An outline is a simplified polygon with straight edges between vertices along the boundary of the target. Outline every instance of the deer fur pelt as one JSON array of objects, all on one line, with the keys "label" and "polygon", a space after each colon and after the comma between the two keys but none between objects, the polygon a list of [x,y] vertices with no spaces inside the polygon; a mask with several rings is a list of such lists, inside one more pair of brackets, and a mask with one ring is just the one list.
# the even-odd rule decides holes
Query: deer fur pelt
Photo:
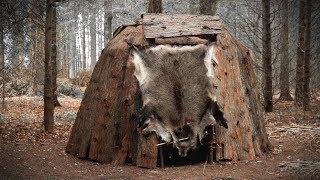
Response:
[{"label": "deer fur pelt", "polygon": [[[142,110],[143,115],[141,121],[144,134],[154,131],[164,142],[173,142],[174,146],[178,148],[179,154],[186,157],[188,150],[196,148],[198,143],[205,135],[204,131],[205,127],[218,123],[223,126],[227,127],[226,121],[223,117],[223,113],[216,100],[214,93],[214,82],[215,74],[214,68],[218,63],[215,57],[215,44],[211,45],[181,46],[160,45],[143,50],[133,49],[133,61],[135,68],[134,74],[138,81],[143,105]],[[180,141],[178,139],[187,139],[188,140]]]}]

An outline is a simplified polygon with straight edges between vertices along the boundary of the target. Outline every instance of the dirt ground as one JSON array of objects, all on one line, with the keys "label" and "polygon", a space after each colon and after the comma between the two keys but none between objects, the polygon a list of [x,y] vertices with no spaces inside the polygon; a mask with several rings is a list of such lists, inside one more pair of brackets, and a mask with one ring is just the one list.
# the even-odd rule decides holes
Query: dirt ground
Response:
[{"label": "dirt ground", "polygon": [[205,163],[176,167],[157,168],[152,170],[139,168],[129,165],[117,167],[105,164],[78,159],[65,153],[65,147],[72,124],[81,101],[67,97],[63,97],[59,99],[62,105],[62,107],[56,109],[55,115],[56,123],[56,129],[54,134],[46,134],[42,129],[42,114],[43,100],[39,97],[15,97],[7,99],[7,110],[3,111],[0,120],[0,179],[117,179],[228,179],[320,179],[320,99],[315,99],[312,103],[311,111],[305,112],[295,108],[292,102],[277,102],[274,109],[274,112],[265,114],[265,119],[269,136],[274,147],[273,151],[264,156],[251,161],[231,162],[221,162],[210,165]]}]

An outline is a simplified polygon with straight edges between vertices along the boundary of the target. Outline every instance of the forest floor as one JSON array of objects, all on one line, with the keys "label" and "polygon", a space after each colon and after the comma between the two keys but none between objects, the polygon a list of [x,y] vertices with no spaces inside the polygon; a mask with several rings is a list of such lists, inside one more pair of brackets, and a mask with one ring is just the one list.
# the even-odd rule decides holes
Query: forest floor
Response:
[{"label": "forest floor", "polygon": [[116,166],[83,160],[78,159],[65,153],[65,148],[71,128],[75,118],[77,110],[80,104],[80,100],[74,99],[66,96],[59,99],[62,106],[56,109],[55,114],[55,132],[52,134],[48,134],[42,131],[43,100],[39,97],[30,97],[23,96],[7,98],[7,108],[0,117],[0,179],[20,179],[22,178],[43,179],[134,179],[138,178],[145,179],[262,179],[320,179],[320,98],[314,100],[312,103],[311,111],[305,112],[295,108],[292,102],[277,102],[274,108],[274,112],[265,114],[265,118],[267,129],[271,142],[274,147],[273,151],[264,156],[251,161],[231,162],[221,162],[211,165],[203,163],[192,165],[176,167],[157,168],[152,170],[139,168],[129,165],[115,167]]}]

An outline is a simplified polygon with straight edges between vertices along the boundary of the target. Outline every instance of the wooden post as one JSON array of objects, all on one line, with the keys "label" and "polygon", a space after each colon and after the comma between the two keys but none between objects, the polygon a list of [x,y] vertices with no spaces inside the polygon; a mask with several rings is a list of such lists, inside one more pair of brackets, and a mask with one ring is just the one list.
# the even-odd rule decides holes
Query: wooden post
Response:
[{"label": "wooden post", "polygon": [[138,150],[137,161],[137,165],[138,167],[149,168],[156,168],[157,162],[158,147],[157,146],[158,141],[157,136],[154,132],[147,136],[143,135],[142,136],[141,130],[138,130],[139,139]]},{"label": "wooden post", "polygon": [[216,162],[217,162],[222,159],[223,159],[224,155],[223,151],[222,144],[218,136],[219,136],[219,133],[221,136],[221,132],[218,132],[222,130],[221,129],[219,126],[215,125],[214,127],[213,125],[213,130],[214,142],[215,154],[215,158],[214,158]]},{"label": "wooden post", "polygon": [[212,130],[211,139],[208,146],[209,150],[209,164],[213,164],[214,162],[215,160],[216,162],[216,157],[215,157],[217,153],[216,144],[216,139],[214,126],[212,126]]},{"label": "wooden post", "polygon": [[213,164],[214,160],[214,152],[213,154],[214,148],[215,148],[213,143],[211,143],[209,147],[209,164]]},{"label": "wooden post", "polygon": [[160,158],[161,168],[164,168],[164,160],[163,151],[163,147],[161,146],[159,146]]}]

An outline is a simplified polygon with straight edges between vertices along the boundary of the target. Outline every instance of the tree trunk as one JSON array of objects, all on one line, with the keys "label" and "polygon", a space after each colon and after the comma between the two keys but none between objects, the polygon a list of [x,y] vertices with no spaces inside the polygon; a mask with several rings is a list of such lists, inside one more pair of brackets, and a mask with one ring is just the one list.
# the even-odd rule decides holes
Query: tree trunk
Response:
[{"label": "tree trunk", "polygon": [[5,109],[5,66],[4,49],[4,30],[3,25],[4,24],[0,23],[0,68],[1,86],[2,84],[1,93],[1,99],[2,109]]},{"label": "tree trunk", "polygon": [[86,39],[85,28],[86,30],[85,21],[86,21],[85,18],[86,20],[85,16],[86,16],[83,12],[82,15],[82,70],[85,71],[86,71],[86,67],[87,69],[86,64]]},{"label": "tree trunk", "polygon": [[[56,107],[61,106],[61,105],[58,100],[57,89],[57,76],[58,72],[57,67],[57,30],[57,13],[55,4],[53,4],[53,14],[52,29],[51,33],[52,31],[51,37],[52,35],[51,48],[51,54],[52,70],[53,68],[52,75],[52,85],[54,97],[54,107]],[[54,0],[53,3],[55,2]]]},{"label": "tree trunk", "polygon": [[199,9],[197,5],[198,3],[197,2],[199,1],[195,0],[190,0],[189,3],[189,13],[191,14],[195,14],[193,15],[198,14],[199,14]]},{"label": "tree trunk", "polygon": [[44,125],[45,131],[49,132],[53,132],[54,128],[54,107],[58,103],[56,94],[55,93],[57,87],[56,84],[57,71],[56,64],[56,58],[57,54],[56,49],[56,8],[53,0],[47,0],[46,5],[46,14],[45,37],[45,68],[44,91]]},{"label": "tree trunk", "polygon": [[90,68],[92,73],[94,67],[96,63],[96,16],[95,9],[96,11],[95,7],[92,11],[92,13],[90,17],[90,25],[91,47],[91,66]]},{"label": "tree trunk", "polygon": [[281,45],[281,49],[280,58],[281,62],[280,67],[280,99],[286,101],[292,100],[292,98],[290,94],[289,77],[289,47],[288,49],[289,43],[289,33],[288,14],[288,0],[283,0],[281,10],[281,25],[282,23],[280,41]]},{"label": "tree trunk", "polygon": [[[146,48],[154,45],[149,43],[144,37],[142,26],[129,26],[124,29],[108,43],[108,46],[103,50],[94,70],[89,84],[87,88],[68,141],[66,151],[80,158],[87,158],[102,162],[117,164],[124,164],[128,159],[139,166],[151,168],[156,166],[156,161],[158,156],[156,146],[158,142],[156,137],[152,135],[146,137],[139,135],[140,129],[138,126],[139,118],[138,113],[141,107],[139,92],[136,79],[133,74],[135,70],[131,53],[130,43],[142,48]],[[262,108],[259,102],[259,95],[252,64],[253,58],[249,50],[239,43],[225,30],[217,38],[216,57],[219,64],[217,68],[217,97],[225,113],[224,115],[228,122],[229,129],[225,129],[221,127],[216,128],[216,141],[220,147],[217,153],[220,160],[248,160],[261,155],[272,148],[268,139],[262,116]]]},{"label": "tree trunk", "polygon": [[306,27],[305,18],[305,1],[307,0],[300,0],[299,17],[299,34],[298,45],[297,54],[296,73],[296,79],[295,98],[295,105],[301,107],[303,104],[304,92],[303,94],[304,88],[304,62],[305,42],[305,25]]},{"label": "tree trunk", "polygon": [[148,13],[162,13],[163,9],[162,8],[162,0],[149,0],[148,11]]},{"label": "tree trunk", "polygon": [[43,33],[45,30],[45,28],[43,27],[37,27],[36,33],[35,44],[35,52],[33,61],[35,62],[34,67],[34,73],[35,71],[34,78],[33,87],[34,91],[37,91],[38,89],[38,85],[42,85],[44,80],[44,73],[45,69],[43,64],[44,60],[44,46],[45,44],[43,43],[45,39]]},{"label": "tree trunk", "polygon": [[76,45],[76,34],[71,34],[70,47],[70,55],[71,59],[70,66],[71,66],[70,71],[71,71],[70,76],[71,78],[75,78],[76,76],[76,63],[77,53],[76,48],[77,50]]},{"label": "tree trunk", "polygon": [[306,17],[305,22],[306,20],[305,39],[305,46],[304,65],[304,89],[303,94],[304,92],[303,102],[303,106],[304,110],[309,110],[310,108],[310,65],[310,53],[311,49],[310,45],[311,41],[311,21],[312,21],[311,17],[312,9],[312,5],[311,0],[306,0]]},{"label": "tree trunk", "polygon": [[30,24],[30,47],[29,56],[31,76],[30,79],[30,84],[32,84],[32,90],[34,94],[38,91],[38,85],[43,83],[43,73],[44,69],[42,65],[44,61],[43,57],[44,53],[43,33],[45,30],[43,26],[43,24],[41,24],[43,16],[42,10],[41,0],[40,2],[36,0],[32,0],[30,8],[28,13],[28,17]]},{"label": "tree trunk", "polygon": [[35,94],[36,92],[36,81],[33,80],[35,80],[36,72],[36,54],[37,46],[36,48],[37,35],[36,28],[34,24],[30,23],[30,28],[29,35],[31,38],[29,39],[31,39],[29,51],[30,63],[28,67],[30,72],[30,84],[32,84],[32,94]]},{"label": "tree trunk", "polygon": [[262,47],[263,51],[262,51],[264,78],[263,77],[264,83],[263,93],[264,101],[264,107],[266,112],[272,112],[273,108],[273,103],[272,99],[273,95],[272,88],[272,74],[271,53],[271,36],[270,9],[270,0],[262,0],[262,20],[263,28]]},{"label": "tree trunk", "polygon": [[207,15],[215,15],[217,10],[217,0],[200,0],[200,14]]},{"label": "tree trunk", "polygon": [[63,49],[63,59],[62,68],[63,78],[68,78],[68,73],[69,75],[68,69],[69,71],[68,55],[68,47],[67,43],[68,43],[67,41],[65,44],[64,42]]},{"label": "tree trunk", "polygon": [[13,29],[13,33],[12,31],[11,33],[13,48],[15,48],[11,50],[11,52],[13,55],[11,59],[11,62],[13,66],[12,69],[15,73],[19,74],[20,71],[21,73],[21,69],[23,62],[23,51],[24,37],[22,31],[23,33],[23,28],[18,25],[17,29]]},{"label": "tree trunk", "polygon": [[112,11],[112,0],[105,0],[104,5],[104,9],[105,7],[104,12],[105,10],[104,17],[104,22],[105,20],[104,28],[105,26],[104,31],[104,44],[105,46],[103,47],[106,47],[107,43],[111,40],[112,36],[112,20],[113,16]]},{"label": "tree trunk", "polygon": [[[75,78],[77,75],[77,59],[79,54],[78,53],[76,42],[77,37],[77,33],[70,33],[70,53],[71,60],[70,65],[71,66],[70,69],[71,72],[70,75],[71,78]],[[72,18],[73,20],[71,24],[72,29],[76,32],[78,31],[77,25],[78,15],[77,8],[78,10],[77,5],[78,4],[74,4],[74,7],[72,13]],[[76,1],[75,3],[77,3]]]}]

